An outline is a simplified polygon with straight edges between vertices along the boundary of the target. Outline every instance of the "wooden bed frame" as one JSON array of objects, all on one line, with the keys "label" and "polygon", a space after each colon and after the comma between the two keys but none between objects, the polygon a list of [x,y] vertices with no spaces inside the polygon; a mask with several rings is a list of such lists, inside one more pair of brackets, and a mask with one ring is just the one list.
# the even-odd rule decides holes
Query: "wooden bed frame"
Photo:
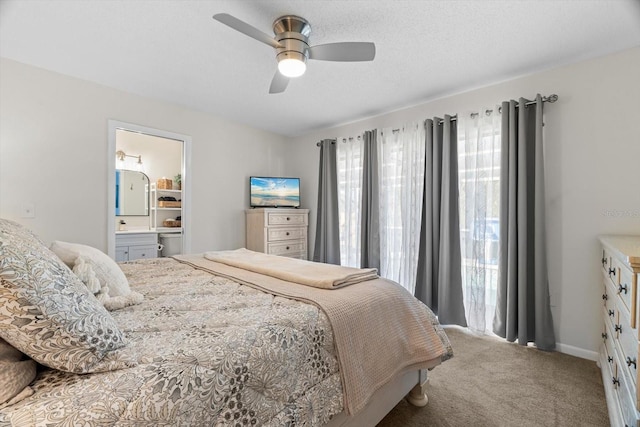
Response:
[{"label": "wooden bed frame", "polygon": [[325,427],[355,427],[374,426],[380,421],[406,396],[408,402],[415,406],[422,407],[428,403],[428,398],[426,392],[427,383],[428,383],[427,369],[412,370],[398,376],[377,391],[373,396],[365,408],[355,416],[347,415],[344,411],[335,416]]}]

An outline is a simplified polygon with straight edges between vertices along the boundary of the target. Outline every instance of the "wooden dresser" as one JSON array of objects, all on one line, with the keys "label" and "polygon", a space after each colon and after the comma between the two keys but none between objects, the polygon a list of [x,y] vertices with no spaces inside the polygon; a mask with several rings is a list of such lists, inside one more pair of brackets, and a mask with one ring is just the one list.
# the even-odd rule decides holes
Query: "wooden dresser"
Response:
[{"label": "wooden dresser", "polygon": [[603,279],[600,287],[603,303],[602,314],[604,323],[600,332],[603,343],[600,350],[599,362],[602,374],[611,426],[640,427],[640,395],[638,391],[638,347],[640,338],[638,334],[640,327],[638,286],[640,273],[640,236],[601,236],[600,241],[602,246],[600,263]]},{"label": "wooden dresser", "polygon": [[308,209],[265,208],[246,209],[246,248],[258,252],[302,259],[307,259],[308,219]]}]

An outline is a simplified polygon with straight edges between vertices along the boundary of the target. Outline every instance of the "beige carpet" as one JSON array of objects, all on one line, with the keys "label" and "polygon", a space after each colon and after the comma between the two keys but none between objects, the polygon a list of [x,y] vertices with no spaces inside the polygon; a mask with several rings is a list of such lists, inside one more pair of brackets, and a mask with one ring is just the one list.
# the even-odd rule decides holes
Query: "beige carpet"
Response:
[{"label": "beige carpet", "polygon": [[609,426],[608,415],[600,371],[595,362],[558,353],[546,353],[533,348],[505,342],[496,338],[475,336],[459,328],[448,328],[447,333],[451,340],[455,356],[429,373],[430,380],[428,388],[429,404],[423,408],[414,407],[403,400],[379,423],[377,427],[461,426]]}]

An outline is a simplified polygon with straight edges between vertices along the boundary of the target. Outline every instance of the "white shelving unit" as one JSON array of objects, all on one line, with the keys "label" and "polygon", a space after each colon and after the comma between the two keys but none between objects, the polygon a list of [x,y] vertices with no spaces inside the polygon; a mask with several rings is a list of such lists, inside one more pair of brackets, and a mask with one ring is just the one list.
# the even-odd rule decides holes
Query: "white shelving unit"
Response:
[{"label": "white shelving unit", "polygon": [[178,201],[182,199],[182,190],[176,190],[158,189],[156,183],[151,183],[151,191],[150,228],[160,233],[182,233],[182,227],[165,227],[162,225],[164,220],[171,218],[175,218],[182,215],[182,207],[158,207],[158,197],[168,196],[175,197]]}]

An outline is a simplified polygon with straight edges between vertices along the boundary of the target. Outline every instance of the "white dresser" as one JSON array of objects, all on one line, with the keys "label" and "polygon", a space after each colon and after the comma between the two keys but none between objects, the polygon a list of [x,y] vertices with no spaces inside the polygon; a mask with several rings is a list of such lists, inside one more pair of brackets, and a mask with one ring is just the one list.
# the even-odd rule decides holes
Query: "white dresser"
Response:
[{"label": "white dresser", "polygon": [[158,236],[156,232],[142,232],[126,231],[124,232],[116,232],[115,246],[116,252],[116,262],[132,261],[137,259],[152,258],[156,258],[158,254]]},{"label": "white dresser", "polygon": [[265,208],[246,209],[246,245],[247,249],[259,252],[302,259],[307,259],[308,219],[308,209]]},{"label": "white dresser", "polygon": [[600,261],[603,278],[600,288],[603,304],[602,312],[603,324],[600,332],[603,343],[600,350],[599,364],[601,368],[611,426],[640,427],[640,396],[638,392],[638,360],[640,317],[638,287],[640,272],[640,236],[601,236],[602,254]]}]

